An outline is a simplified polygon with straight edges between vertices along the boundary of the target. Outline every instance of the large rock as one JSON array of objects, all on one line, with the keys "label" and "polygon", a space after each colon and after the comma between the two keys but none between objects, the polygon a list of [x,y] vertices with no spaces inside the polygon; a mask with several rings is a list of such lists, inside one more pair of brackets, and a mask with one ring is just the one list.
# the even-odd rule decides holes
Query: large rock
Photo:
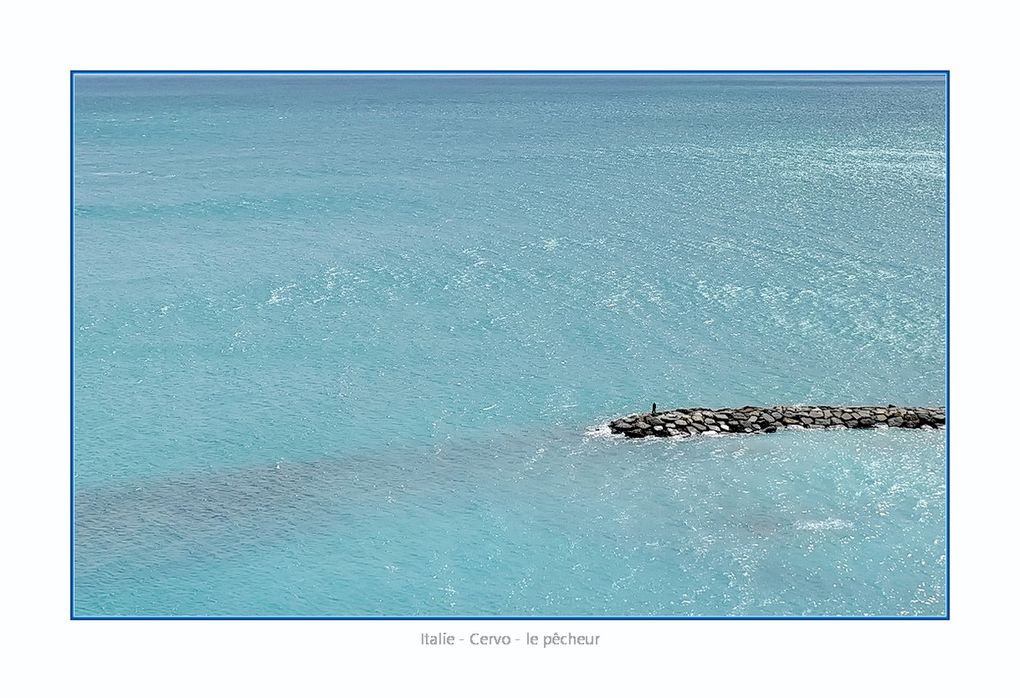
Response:
[{"label": "large rock", "polygon": [[642,438],[648,436],[662,436],[692,437],[704,433],[773,433],[788,428],[829,429],[860,429],[884,426],[899,428],[928,429],[945,425],[945,408],[904,408],[891,405],[885,407],[859,406],[826,406],[773,406],[766,408],[748,406],[715,410],[707,408],[676,409],[663,412],[630,415],[609,422],[609,430],[614,433],[621,433],[630,438]]}]

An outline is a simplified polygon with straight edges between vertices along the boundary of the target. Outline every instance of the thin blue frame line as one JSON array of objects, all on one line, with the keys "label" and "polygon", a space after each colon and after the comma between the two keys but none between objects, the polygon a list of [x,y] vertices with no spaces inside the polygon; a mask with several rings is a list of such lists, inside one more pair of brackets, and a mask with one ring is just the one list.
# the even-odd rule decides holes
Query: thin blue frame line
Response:
[{"label": "thin blue frame line", "polygon": [[70,174],[70,326],[70,463],[70,588],[70,618],[74,620],[74,567],[75,553],[74,538],[75,522],[74,499],[74,356],[75,330],[74,289],[74,185],[75,105],[74,86],[75,76],[73,70],[70,77],[69,97],[70,101],[70,141],[69,146],[71,163]]},{"label": "thin blue frame line", "polygon": [[945,506],[946,526],[946,557],[945,590],[946,600],[945,619],[949,621],[950,613],[950,488],[950,427],[951,423],[950,412],[950,291],[949,283],[950,273],[950,77],[947,70],[945,77],[945,202],[945,262],[946,274],[945,297],[946,329],[946,362],[945,369],[946,383],[945,387],[946,401],[946,455],[945,478],[946,502]]},{"label": "thin blue frame line", "polygon": [[732,616],[609,616],[605,617],[583,616],[88,616],[75,618],[75,620],[108,621],[134,620],[138,621],[167,620],[187,621],[192,620],[215,621],[259,620],[272,621],[287,621],[302,620],[325,621],[341,620],[350,621],[403,621],[414,620],[437,621],[603,621],[607,620],[658,621],[692,620],[701,621],[778,621],[795,620],[818,621],[847,620],[883,620],[887,621],[912,620],[943,621],[948,619],[943,616]]},{"label": "thin blue frame line", "polygon": [[71,75],[264,75],[810,75],[948,75],[948,70],[756,70],[399,70],[179,70],[166,69],[152,70],[85,70],[71,70]]},{"label": "thin blue frame line", "polygon": [[[937,70],[70,70],[70,620],[76,620],[950,620],[950,302],[950,70]],[[241,615],[211,616],[109,615],[79,616],[74,614],[74,77],[80,74],[376,74],[380,76],[398,74],[520,74],[863,74],[901,74],[905,76],[941,74],[945,79],[946,91],[946,431],[946,613],[942,615],[875,615],[747,616],[735,615],[701,616],[600,616],[594,615],[572,616],[395,616],[297,615],[275,616]]]}]

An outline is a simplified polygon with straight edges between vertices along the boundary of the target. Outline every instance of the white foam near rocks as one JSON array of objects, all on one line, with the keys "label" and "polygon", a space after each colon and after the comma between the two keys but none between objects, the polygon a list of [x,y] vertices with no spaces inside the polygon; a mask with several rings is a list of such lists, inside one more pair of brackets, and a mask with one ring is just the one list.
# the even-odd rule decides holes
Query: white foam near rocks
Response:
[{"label": "white foam near rocks", "polygon": [[584,433],[584,438],[614,438],[612,439],[625,438],[623,436],[612,432],[608,424],[604,423],[589,427]]}]

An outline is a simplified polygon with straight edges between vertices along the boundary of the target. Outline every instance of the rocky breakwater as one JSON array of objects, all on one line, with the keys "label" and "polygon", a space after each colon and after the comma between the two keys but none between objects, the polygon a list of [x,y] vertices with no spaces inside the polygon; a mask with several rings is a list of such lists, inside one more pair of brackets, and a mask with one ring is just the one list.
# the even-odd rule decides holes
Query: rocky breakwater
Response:
[{"label": "rocky breakwater", "polygon": [[889,405],[884,407],[870,406],[788,406],[727,408],[723,409],[689,408],[630,415],[610,422],[609,430],[631,438],[656,437],[686,437],[714,434],[741,433],[771,433],[786,429],[835,429],[896,428],[939,428],[945,425],[945,407],[920,408]]}]

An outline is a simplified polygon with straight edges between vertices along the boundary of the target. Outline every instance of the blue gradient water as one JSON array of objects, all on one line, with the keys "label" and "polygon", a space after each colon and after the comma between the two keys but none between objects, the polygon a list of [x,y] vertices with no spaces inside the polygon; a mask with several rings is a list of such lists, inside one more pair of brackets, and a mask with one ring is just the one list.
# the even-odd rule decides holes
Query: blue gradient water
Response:
[{"label": "blue gradient water", "polygon": [[945,404],[945,92],[941,77],[711,76],[77,76],[75,84],[75,409],[75,613],[82,615],[942,615],[945,611],[945,431],[797,432],[688,440],[623,441],[598,429],[609,417],[659,406],[807,403]]}]

